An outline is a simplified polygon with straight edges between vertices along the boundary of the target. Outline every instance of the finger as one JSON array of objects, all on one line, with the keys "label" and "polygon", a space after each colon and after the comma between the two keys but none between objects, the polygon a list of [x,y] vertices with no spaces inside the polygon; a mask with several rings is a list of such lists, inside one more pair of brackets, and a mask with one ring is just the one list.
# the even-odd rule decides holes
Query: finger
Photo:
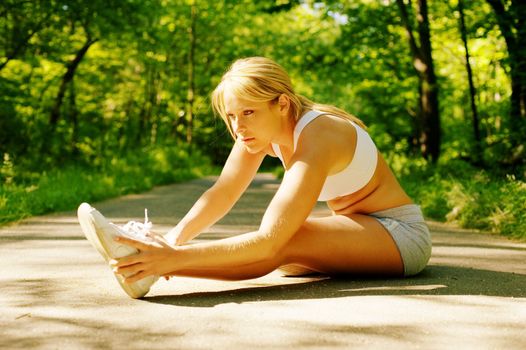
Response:
[{"label": "finger", "polygon": [[124,283],[130,284],[138,281],[150,275],[151,274],[146,271],[141,271],[131,276],[125,277],[124,281],[126,282]]},{"label": "finger", "polygon": [[140,272],[144,269],[144,265],[142,264],[132,264],[134,265],[121,266],[117,266],[113,268],[113,272],[124,276],[130,276]]},{"label": "finger", "polygon": [[148,237],[154,241],[157,242],[161,242],[162,240],[162,235],[161,237],[158,233],[152,232],[151,231],[146,234],[147,238]]},{"label": "finger", "polygon": [[148,248],[148,245],[145,243],[131,238],[120,236],[118,236],[114,238],[115,241],[119,243],[131,246],[138,249],[139,250],[144,250]]},{"label": "finger", "polygon": [[129,256],[121,258],[116,258],[109,261],[109,264],[113,267],[122,267],[136,264],[141,262],[141,256],[138,254],[134,254]]},{"label": "finger", "polygon": [[161,247],[167,247],[171,246],[169,242],[165,239],[165,237],[157,233],[148,233],[148,237],[155,243],[156,243]]}]

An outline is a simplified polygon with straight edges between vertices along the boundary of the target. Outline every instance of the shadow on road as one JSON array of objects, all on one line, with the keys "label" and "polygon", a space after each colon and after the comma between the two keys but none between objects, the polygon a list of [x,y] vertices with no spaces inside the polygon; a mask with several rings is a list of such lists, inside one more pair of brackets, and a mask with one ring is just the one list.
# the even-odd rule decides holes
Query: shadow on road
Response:
[{"label": "shadow on road", "polygon": [[203,307],[212,307],[227,303],[240,303],[268,301],[337,298],[341,297],[377,295],[387,296],[400,295],[477,295],[507,297],[526,297],[526,275],[448,266],[430,266],[419,275],[413,278],[391,279],[341,277],[316,279],[312,281],[293,284],[246,288],[214,292],[203,292],[178,295],[170,295],[147,297],[143,299],[148,302],[180,306]]}]

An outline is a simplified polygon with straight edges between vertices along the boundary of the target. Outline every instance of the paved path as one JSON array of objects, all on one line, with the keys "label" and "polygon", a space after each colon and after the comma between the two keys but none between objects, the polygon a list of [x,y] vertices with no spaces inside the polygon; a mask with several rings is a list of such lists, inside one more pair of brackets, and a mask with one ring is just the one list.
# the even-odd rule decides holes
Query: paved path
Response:
[{"label": "paved path", "polygon": [[[239,282],[226,282],[186,278],[159,281],[144,300],[131,300],[121,291],[102,259],[83,237],[73,211],[31,219],[0,229],[0,349],[9,349],[318,349],[347,348],[432,349],[526,349],[526,244],[513,242],[503,238],[457,229],[431,222],[434,245],[430,266],[419,276],[408,279],[363,279],[283,278],[276,272],[258,279]],[[146,206],[155,228],[161,231],[171,228],[214,179],[210,178],[153,189],[147,193],[123,197],[95,204],[100,211],[117,223],[140,218]],[[255,182],[229,216],[210,229],[201,239],[223,237],[256,228],[263,211],[278,185],[269,175],[261,175]],[[324,215],[328,211],[320,205],[312,215]]]}]

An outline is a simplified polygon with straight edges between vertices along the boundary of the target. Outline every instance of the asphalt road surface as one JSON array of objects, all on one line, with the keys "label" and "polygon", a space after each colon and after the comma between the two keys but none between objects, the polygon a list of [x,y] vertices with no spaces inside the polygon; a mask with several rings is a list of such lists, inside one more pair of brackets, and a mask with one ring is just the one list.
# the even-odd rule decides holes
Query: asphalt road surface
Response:
[{"label": "asphalt road surface", "polygon": [[[434,246],[430,265],[418,276],[406,279],[349,277],[336,279],[322,277],[287,278],[276,272],[257,279],[235,282],[175,277],[169,281],[160,280],[143,300],[131,300],[119,287],[110,270],[84,237],[76,219],[76,211],[31,218],[0,229],[0,349],[347,349],[359,348],[410,349],[526,349],[526,245],[501,237],[430,222]],[[214,177],[158,188],[146,193],[127,196],[92,204],[115,223],[142,219],[146,207],[155,230],[163,232],[174,226],[203,191],[213,183]],[[272,176],[263,174],[258,177],[231,213],[198,239],[204,240],[217,239],[256,229],[265,208],[279,184]],[[311,215],[328,215],[328,210],[321,203]]]}]

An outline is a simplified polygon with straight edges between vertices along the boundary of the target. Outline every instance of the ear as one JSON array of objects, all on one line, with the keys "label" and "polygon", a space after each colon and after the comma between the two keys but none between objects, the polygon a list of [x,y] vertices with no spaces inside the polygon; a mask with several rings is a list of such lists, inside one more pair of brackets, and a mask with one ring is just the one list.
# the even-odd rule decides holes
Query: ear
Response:
[{"label": "ear", "polygon": [[278,99],[279,111],[283,114],[288,114],[288,113],[290,109],[291,102],[289,96],[285,94],[281,94]]}]

